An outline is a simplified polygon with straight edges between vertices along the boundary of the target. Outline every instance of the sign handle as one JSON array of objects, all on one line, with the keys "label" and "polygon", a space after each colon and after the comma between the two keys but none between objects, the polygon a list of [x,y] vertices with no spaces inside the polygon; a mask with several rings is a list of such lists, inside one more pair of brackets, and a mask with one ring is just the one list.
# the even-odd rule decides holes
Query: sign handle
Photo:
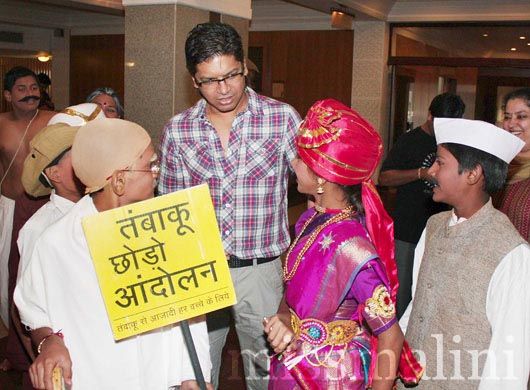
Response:
[{"label": "sign handle", "polygon": [[57,366],[53,369],[52,374],[52,378],[53,390],[65,390],[65,386],[64,381],[62,374],[62,369],[58,366]]},{"label": "sign handle", "polygon": [[181,320],[180,325],[184,339],[190,358],[196,379],[198,383],[201,390],[206,390],[206,385],[200,365],[195,347],[192,336],[190,331],[189,324],[188,320]]}]

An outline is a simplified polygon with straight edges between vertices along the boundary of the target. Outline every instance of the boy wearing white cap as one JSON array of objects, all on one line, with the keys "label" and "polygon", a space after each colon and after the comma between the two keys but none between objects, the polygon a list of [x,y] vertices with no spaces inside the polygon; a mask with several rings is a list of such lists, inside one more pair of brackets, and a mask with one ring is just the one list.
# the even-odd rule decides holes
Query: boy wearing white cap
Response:
[{"label": "boy wearing white cap", "polygon": [[[77,202],[65,216],[47,229],[37,241],[29,264],[24,270],[14,296],[23,323],[32,330],[31,336],[39,354],[30,369],[31,382],[38,389],[52,389],[51,373],[55,366],[62,368],[66,384],[77,390],[92,389],[164,390],[178,386],[182,389],[198,389],[179,325],[172,325],[118,342],[114,340],[81,222],[84,217],[153,197],[158,170],[155,152],[149,136],[139,125],[119,119],[102,119],[92,121],[78,130],[72,148],[72,162],[76,176],[86,185],[87,195]],[[190,325],[200,362],[206,380],[210,375],[209,345],[206,324],[203,318],[197,318]]]},{"label": "boy wearing white cap", "polygon": [[506,177],[508,164],[524,145],[520,139],[486,122],[458,119],[436,118],[434,124],[437,145],[437,158],[429,173],[437,180],[432,199],[451,205],[454,210],[437,214],[430,218],[416,249],[413,278],[413,299],[400,322],[412,347],[417,350],[426,367],[426,372],[420,385],[421,389],[526,389],[530,367],[530,290],[526,287],[530,276],[530,248],[505,215],[492,207],[490,195],[502,187]]}]

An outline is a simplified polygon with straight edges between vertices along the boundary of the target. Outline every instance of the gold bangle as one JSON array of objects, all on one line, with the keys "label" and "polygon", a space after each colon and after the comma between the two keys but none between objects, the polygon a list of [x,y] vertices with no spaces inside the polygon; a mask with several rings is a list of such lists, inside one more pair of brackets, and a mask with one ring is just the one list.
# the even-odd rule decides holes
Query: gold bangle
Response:
[{"label": "gold bangle", "polygon": [[54,335],[59,337],[62,339],[64,338],[63,333],[62,335],[61,331],[57,331],[59,332],[53,332],[43,338],[40,342],[37,348],[37,353],[40,354],[41,352],[42,347],[45,341],[52,336],[54,336]]}]

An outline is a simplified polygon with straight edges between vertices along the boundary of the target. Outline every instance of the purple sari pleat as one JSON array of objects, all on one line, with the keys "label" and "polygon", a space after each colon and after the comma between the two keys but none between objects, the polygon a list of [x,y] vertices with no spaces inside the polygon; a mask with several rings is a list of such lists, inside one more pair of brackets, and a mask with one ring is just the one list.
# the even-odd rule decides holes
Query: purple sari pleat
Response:
[{"label": "purple sari pleat", "polygon": [[[285,298],[288,305],[301,319],[313,318],[327,323],[337,320],[352,320],[362,324],[363,320],[360,311],[364,302],[356,300],[356,292],[359,288],[366,289],[368,295],[375,288],[375,284],[383,284],[388,287],[388,282],[384,278],[384,270],[380,270],[377,254],[361,221],[355,218],[334,223],[323,229],[303,256],[292,279],[286,283]],[[371,332],[363,328],[363,332],[348,343],[340,346],[326,346],[302,360],[289,371],[277,357],[272,360],[269,389],[365,389],[371,346]],[[312,232],[333,215],[321,214],[315,217],[286,259],[290,271]],[[299,235],[302,227],[315,214],[315,210],[307,210],[296,224],[296,231]],[[383,274],[383,280],[370,278],[364,278],[364,270],[367,266],[378,268],[376,275]],[[296,350],[282,358],[290,360],[295,356],[303,355],[302,341],[298,341]],[[356,290],[352,289],[354,282],[358,286]],[[336,364],[322,364],[322,362],[335,362]]]}]

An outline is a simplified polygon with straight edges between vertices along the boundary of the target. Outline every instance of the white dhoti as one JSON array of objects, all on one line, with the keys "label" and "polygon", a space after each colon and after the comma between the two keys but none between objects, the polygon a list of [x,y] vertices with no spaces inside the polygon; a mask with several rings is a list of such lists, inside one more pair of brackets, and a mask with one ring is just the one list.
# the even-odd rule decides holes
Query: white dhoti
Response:
[{"label": "white dhoti", "polygon": [[0,194],[0,317],[6,327],[9,327],[8,287],[9,279],[9,269],[8,264],[10,251],[13,223],[15,201]]}]

